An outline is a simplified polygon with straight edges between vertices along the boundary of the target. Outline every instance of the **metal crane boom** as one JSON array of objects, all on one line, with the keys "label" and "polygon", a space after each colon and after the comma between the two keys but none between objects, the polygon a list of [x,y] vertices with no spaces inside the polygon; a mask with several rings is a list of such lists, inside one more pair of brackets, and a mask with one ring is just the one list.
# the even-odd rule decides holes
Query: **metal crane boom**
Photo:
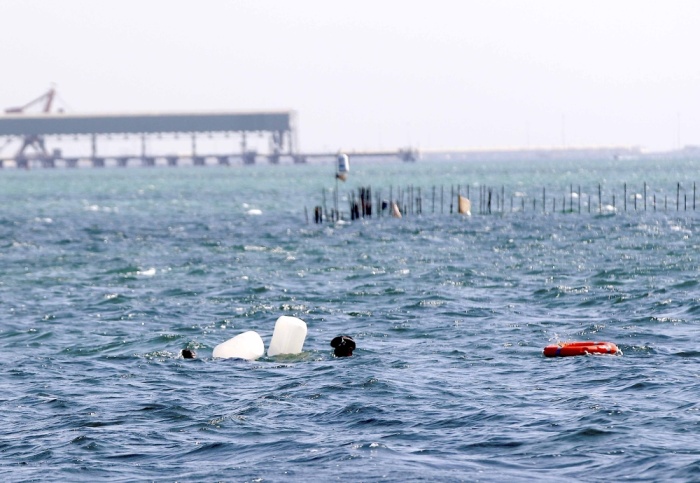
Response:
[{"label": "metal crane boom", "polygon": [[43,101],[45,101],[43,109],[43,112],[46,113],[50,112],[53,101],[55,94],[55,89],[51,88],[49,91],[39,97],[20,107],[7,108],[4,113],[22,113],[30,107]]}]

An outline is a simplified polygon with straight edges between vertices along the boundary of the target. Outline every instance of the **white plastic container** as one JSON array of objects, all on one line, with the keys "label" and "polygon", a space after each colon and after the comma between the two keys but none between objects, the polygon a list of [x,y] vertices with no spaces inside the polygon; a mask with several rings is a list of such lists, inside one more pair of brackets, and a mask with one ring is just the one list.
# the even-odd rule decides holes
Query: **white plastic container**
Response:
[{"label": "white plastic container", "polygon": [[277,319],[270,344],[268,350],[268,356],[274,356],[280,354],[296,354],[301,353],[307,332],[307,327],[305,322],[299,318],[287,316],[282,316]]},{"label": "white plastic container", "polygon": [[249,360],[255,360],[264,355],[264,344],[259,334],[254,331],[246,331],[216,346],[213,351],[213,357],[218,358],[239,358]]}]

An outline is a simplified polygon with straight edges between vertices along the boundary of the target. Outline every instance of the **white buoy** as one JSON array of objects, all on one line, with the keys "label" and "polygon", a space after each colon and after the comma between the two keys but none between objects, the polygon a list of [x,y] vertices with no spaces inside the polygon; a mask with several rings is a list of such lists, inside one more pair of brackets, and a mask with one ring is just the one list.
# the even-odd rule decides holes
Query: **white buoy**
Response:
[{"label": "white buoy", "polygon": [[249,360],[255,360],[264,355],[264,344],[259,334],[254,331],[246,331],[216,346],[213,351],[213,357],[218,358],[239,358]]},{"label": "white buoy", "polygon": [[471,216],[471,203],[469,199],[463,196],[459,195],[458,196],[458,212],[459,214],[463,214],[467,216]]},{"label": "white buoy", "polygon": [[391,205],[392,217],[397,218],[402,218],[402,216],[399,208],[397,203],[393,201]]},{"label": "white buoy", "polygon": [[299,354],[302,350],[307,332],[307,327],[305,322],[299,318],[288,316],[280,316],[276,322],[271,341],[268,350],[268,356],[274,356],[280,354]]}]

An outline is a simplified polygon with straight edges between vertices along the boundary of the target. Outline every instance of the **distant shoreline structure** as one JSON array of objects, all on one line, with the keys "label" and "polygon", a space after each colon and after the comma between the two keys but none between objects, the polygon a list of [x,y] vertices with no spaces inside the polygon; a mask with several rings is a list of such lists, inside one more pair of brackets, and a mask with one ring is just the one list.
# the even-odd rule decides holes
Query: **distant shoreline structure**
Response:
[{"label": "distant shoreline structure", "polygon": [[[405,162],[440,160],[489,161],[507,160],[518,161],[557,159],[563,160],[596,159],[619,161],[639,159],[700,157],[700,146],[688,146],[674,151],[648,152],[637,146],[589,146],[474,148],[454,148],[420,149],[413,146],[373,150],[340,149],[332,152],[327,148],[319,152],[301,150],[298,141],[296,111],[129,113],[91,114],[72,114],[51,111],[56,93],[53,87],[49,91],[24,105],[5,109],[5,115],[0,115],[0,167],[21,169],[40,168],[116,167],[195,166],[243,164],[251,165],[264,158],[271,164],[289,163],[304,164],[311,160],[334,160],[340,151],[353,159],[390,160],[400,159]],[[41,112],[31,114],[30,108],[39,106]]]},{"label": "distant shoreline structure", "polygon": [[580,159],[598,160],[596,159],[619,161],[642,159],[669,159],[700,158],[700,146],[686,146],[682,149],[662,151],[648,151],[636,146],[595,146],[589,147],[584,146],[580,147],[545,147],[489,148],[442,150],[431,150],[421,151],[422,157],[440,159],[474,161],[506,160],[510,161],[548,159],[575,160]]},{"label": "distant shoreline structure", "polygon": [[[312,160],[333,161],[340,151],[354,160],[400,160],[406,162],[441,160],[457,160],[485,162],[503,160],[521,161],[554,159],[567,160],[599,159],[617,161],[664,158],[671,159],[700,156],[700,146],[688,146],[674,151],[648,152],[637,146],[592,146],[464,148],[419,149],[413,146],[385,149],[358,150],[342,148],[335,151],[326,148],[318,152],[299,149],[296,111],[129,113],[91,114],[70,114],[63,111],[51,112],[56,92],[53,86],[48,92],[21,106],[5,109],[5,115],[0,115],[0,168],[29,169],[33,168],[132,167],[229,165],[234,164],[251,165],[264,158],[271,164],[289,163],[302,164]],[[39,107],[40,113],[29,113],[32,107]]]},{"label": "distant shoreline structure", "polygon": [[[700,146],[687,146],[681,149],[664,151],[646,151],[636,147],[588,147],[554,148],[500,148],[458,149],[450,150],[440,149],[423,151],[411,148],[405,148],[396,150],[368,151],[342,150],[354,161],[385,162],[399,160],[406,162],[433,162],[450,161],[479,162],[559,160],[563,161],[580,160],[599,160],[617,162],[640,160],[689,159],[700,159]],[[185,154],[179,156],[170,154],[140,156],[142,155],[103,156],[96,158],[81,156],[69,158],[56,157],[46,158],[26,158],[19,162],[12,157],[0,158],[0,169],[66,168],[70,169],[81,168],[209,166],[255,165],[255,153],[248,153],[248,158],[235,153],[227,154],[207,154],[193,156]],[[290,155],[279,153],[271,164],[299,164],[312,163],[325,164],[334,162],[338,152],[316,153]],[[263,159],[265,155],[257,155]]]}]

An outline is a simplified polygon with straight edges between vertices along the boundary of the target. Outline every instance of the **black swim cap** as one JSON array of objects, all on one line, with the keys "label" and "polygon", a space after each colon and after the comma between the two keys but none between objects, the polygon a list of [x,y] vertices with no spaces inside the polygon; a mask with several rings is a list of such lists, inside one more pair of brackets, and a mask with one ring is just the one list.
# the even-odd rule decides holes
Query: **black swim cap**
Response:
[{"label": "black swim cap", "polygon": [[354,341],[352,337],[343,335],[344,336],[338,336],[333,339],[330,344],[334,349],[334,353],[336,357],[345,357],[352,356],[353,351],[356,347],[356,343]]},{"label": "black swim cap", "polygon": [[195,351],[188,349],[183,349],[181,352],[182,357],[186,359],[192,359],[196,358],[196,354]]}]

